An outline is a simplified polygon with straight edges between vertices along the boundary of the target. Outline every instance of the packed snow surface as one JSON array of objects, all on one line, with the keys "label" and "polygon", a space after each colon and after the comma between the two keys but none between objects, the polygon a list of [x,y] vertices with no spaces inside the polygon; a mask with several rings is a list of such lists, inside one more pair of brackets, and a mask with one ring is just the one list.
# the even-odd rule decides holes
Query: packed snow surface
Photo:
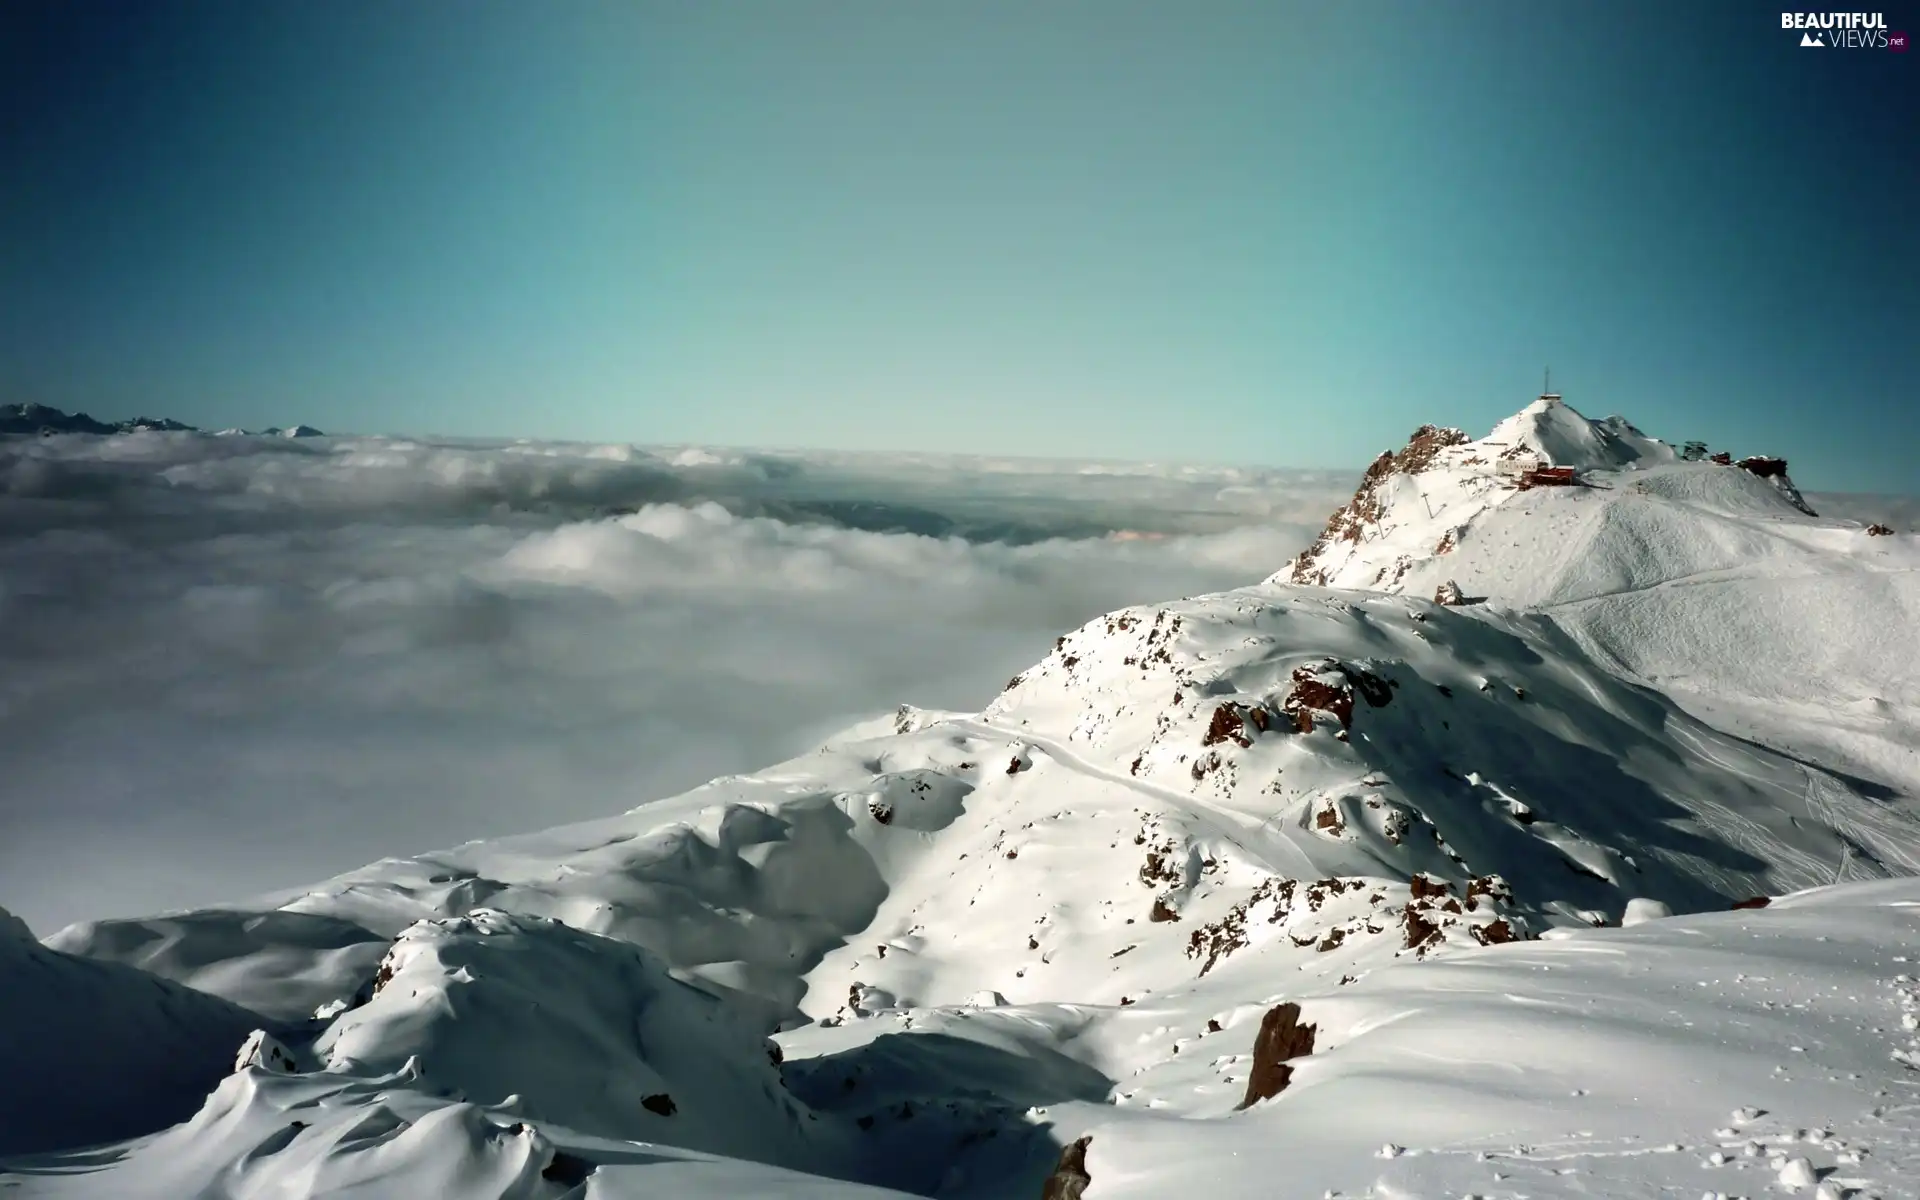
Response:
[{"label": "packed snow surface", "polygon": [[[399,859],[239,905],[73,925],[38,943],[0,919],[10,978],[50,981],[10,990],[0,1066],[20,1113],[0,1186],[24,1197],[611,1197],[676,1195],[1122,1198],[1912,1195],[1920,1172],[1920,837],[1911,714],[1918,707],[1913,539],[1814,516],[1784,473],[1686,461],[1617,417],[1595,423],[1546,398],[1479,440],[1430,427],[1376,465],[1315,546],[1270,582],[1182,601],[1122,608],[1068,633],[977,714],[899,708],[792,760],[601,819]],[[74,1011],[74,1027],[136,1032],[124,1067],[78,1038],[25,1039],[51,1005]],[[158,1096],[137,1128],[64,1113],[62,1096]],[[194,1064],[196,1091],[159,1064]],[[1464,604],[1428,600],[1452,582]]]}]

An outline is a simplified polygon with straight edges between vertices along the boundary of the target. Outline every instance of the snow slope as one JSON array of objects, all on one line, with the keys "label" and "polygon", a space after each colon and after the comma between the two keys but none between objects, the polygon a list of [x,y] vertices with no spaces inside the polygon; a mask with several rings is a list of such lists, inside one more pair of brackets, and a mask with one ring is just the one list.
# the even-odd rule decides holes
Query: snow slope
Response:
[{"label": "snow slope", "polygon": [[[1807,515],[1784,476],[1685,462],[1623,421],[1590,422],[1554,400],[1528,408],[1481,443],[1431,426],[1377,465],[1288,580],[1109,614],[1069,634],[977,715],[901,709],[791,761],[600,820],[375,864],[324,883],[225,908],[68,927],[33,952],[151,974],[277,1021],[184,1125],[107,1151],[54,1153],[72,1134],[44,1135],[0,1179],[28,1196],[451,1196],[896,1194],[991,1198],[1037,1194],[1058,1157],[1085,1167],[1085,1197],[1560,1195],[1754,1194],[1769,1187],[1899,1195],[1920,1161],[1906,1078],[1920,994],[1905,965],[1920,898],[1920,826],[1900,793],[1793,744],[1731,734],[1654,683],[1812,707],[1864,688],[1906,704],[1916,642],[1874,640],[1903,626],[1912,546]],[[1286,1000],[1313,1031],[1291,1074],[1248,1058],[1272,1006]],[[1573,466],[1587,486],[1515,488],[1538,462]],[[1484,602],[1451,607],[1422,598],[1448,578]],[[1250,1080],[1289,1089],[1241,1112]],[[1806,693],[1765,692],[1799,670]]]},{"label": "snow slope", "polygon": [[0,1079],[0,1156],[24,1150],[72,1147],[150,1133],[192,1115],[206,1093],[230,1071],[240,1042],[265,1019],[216,996],[149,975],[129,966],[70,955],[40,945],[10,913],[0,910]]},{"label": "snow slope", "polygon": [[1200,1034],[1190,1013],[1140,1013],[1135,1025],[1170,1020],[1186,1053],[1159,1061],[1131,1079],[1119,1106],[1076,1105],[1053,1112],[1066,1136],[1089,1136],[1090,1196],[1105,1200],[1201,1193],[1227,1200],[1275,1196],[1487,1197],[1812,1195],[1913,1196],[1920,1177],[1920,1111],[1913,1105],[1920,885],[1906,880],[1815,890],[1758,911],[1673,918],[1389,968],[1335,993],[1290,993],[1318,1032],[1313,1055],[1298,1061],[1290,1090],[1250,1111],[1191,1119],[1219,1072],[1242,1073],[1252,1014],[1243,1011],[1218,1034]]}]

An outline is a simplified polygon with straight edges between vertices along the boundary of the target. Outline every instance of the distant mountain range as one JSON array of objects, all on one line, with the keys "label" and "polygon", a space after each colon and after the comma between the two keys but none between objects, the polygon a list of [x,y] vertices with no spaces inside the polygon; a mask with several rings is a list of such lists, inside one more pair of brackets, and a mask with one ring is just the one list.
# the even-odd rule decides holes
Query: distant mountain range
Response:
[{"label": "distant mountain range", "polygon": [[[83,412],[69,413],[60,409],[35,403],[0,405],[0,435],[110,434],[155,431],[164,432],[202,432],[196,427],[173,419],[139,416],[116,422],[101,421]],[[220,435],[307,437],[326,436],[319,430],[308,425],[297,424],[288,428],[272,427],[258,431],[231,429],[218,431]]]}]

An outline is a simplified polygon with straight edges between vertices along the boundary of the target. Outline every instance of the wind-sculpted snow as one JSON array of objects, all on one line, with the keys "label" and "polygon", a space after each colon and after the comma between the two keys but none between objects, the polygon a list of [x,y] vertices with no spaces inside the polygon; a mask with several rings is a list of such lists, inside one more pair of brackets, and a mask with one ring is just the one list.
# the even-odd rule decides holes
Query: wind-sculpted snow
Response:
[{"label": "wind-sculpted snow", "polygon": [[813,1118],[782,1089],[765,1033],[752,1012],[674,979],[651,953],[546,919],[481,909],[460,917],[423,921],[401,932],[371,980],[366,1000],[336,1015],[311,1046],[320,1069],[354,1075],[390,1075],[413,1063],[423,1077],[476,1103],[495,1107],[516,1096],[522,1115],[598,1136],[631,1137],[749,1159],[810,1166]]},{"label": "wind-sculpted snow", "polygon": [[906,1194],[661,1144],[595,1138],[557,1125],[520,1120],[513,1104],[486,1107],[446,1097],[410,1066],[392,1074],[365,1076],[331,1072],[286,1075],[258,1068],[243,1068],[221,1082],[194,1117],[153,1139],[102,1154],[18,1159],[2,1178],[18,1195],[76,1200],[165,1200],[214,1195],[281,1200],[325,1200],[337,1197],[445,1198],[459,1200],[647,1200],[662,1196],[740,1197],[755,1200],[901,1200]]}]

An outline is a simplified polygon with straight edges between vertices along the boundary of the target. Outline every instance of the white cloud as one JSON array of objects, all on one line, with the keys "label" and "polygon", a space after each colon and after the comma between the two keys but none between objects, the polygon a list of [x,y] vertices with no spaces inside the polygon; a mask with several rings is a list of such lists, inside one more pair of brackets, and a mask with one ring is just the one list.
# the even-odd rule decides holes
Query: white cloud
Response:
[{"label": "white cloud", "polygon": [[756,769],[893,704],[977,708],[1071,626],[1125,603],[1198,593],[1259,579],[1302,546],[1351,487],[1351,474],[999,460],[347,439],[316,441],[139,434],[108,438],[12,439],[0,445],[0,742],[8,746],[0,900],[44,933],[71,919],[230,899],[319,877],[373,858],[622,810],[724,773]]},{"label": "white cloud", "polygon": [[1806,493],[1807,502],[1823,516],[1857,521],[1866,524],[1882,524],[1898,532],[1920,532],[1920,495],[1898,495],[1847,493]]}]

